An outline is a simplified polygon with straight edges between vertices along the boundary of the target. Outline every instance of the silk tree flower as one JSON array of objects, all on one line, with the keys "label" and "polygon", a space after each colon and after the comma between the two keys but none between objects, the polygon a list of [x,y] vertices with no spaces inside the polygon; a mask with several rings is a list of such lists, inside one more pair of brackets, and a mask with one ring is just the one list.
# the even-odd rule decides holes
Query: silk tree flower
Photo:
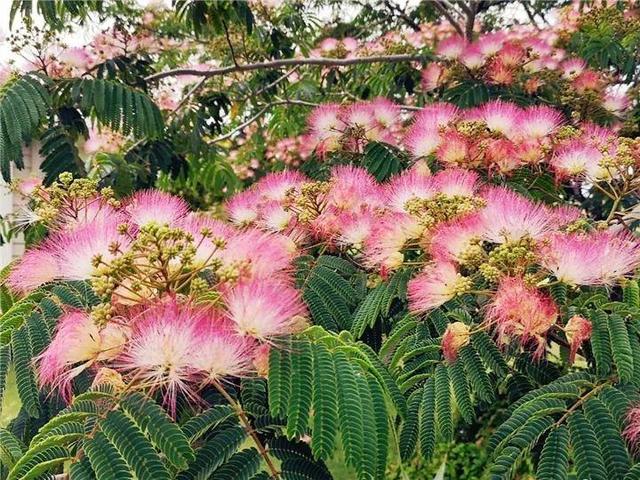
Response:
[{"label": "silk tree flower", "polygon": [[425,228],[413,217],[407,214],[396,213],[383,216],[378,223],[374,224],[370,234],[364,244],[364,263],[371,268],[378,268],[383,275],[400,267],[404,261],[404,249],[408,241],[420,239]]},{"label": "silk tree flower", "polygon": [[572,79],[584,72],[587,67],[587,64],[585,60],[581,58],[572,58],[563,61],[560,65],[560,69],[564,78],[568,79]]},{"label": "silk tree flower", "polygon": [[113,362],[114,368],[127,376],[132,383],[152,392],[162,390],[163,400],[168,407],[171,414],[175,413],[177,395],[183,395],[191,401],[197,402],[198,398],[194,389],[200,373],[194,365],[195,354],[203,347],[207,311],[203,309],[196,309],[185,304],[179,304],[174,298],[167,301],[150,305],[132,320],[132,332],[124,350]]},{"label": "silk tree flower", "polygon": [[415,157],[427,157],[436,151],[442,140],[440,133],[436,128],[425,126],[427,125],[414,124],[408,131],[403,141],[408,151]]},{"label": "silk tree flower", "polygon": [[240,278],[250,279],[254,278],[265,279],[284,274],[290,271],[293,260],[297,254],[297,249],[294,242],[284,235],[270,233],[252,228],[238,232],[227,239],[225,247],[220,251],[219,258],[222,263],[222,268],[228,279],[233,280]]},{"label": "silk tree flower", "polygon": [[129,241],[118,233],[119,222],[97,221],[72,231],[55,233],[39,246],[27,252],[13,270],[8,279],[8,284],[17,291],[25,292],[52,280],[89,280],[96,270],[94,260],[97,256],[106,263],[115,257],[114,247],[125,250]]},{"label": "silk tree flower", "polygon": [[518,130],[518,121],[523,110],[515,104],[499,100],[495,100],[487,103],[477,109],[474,115],[485,123],[490,130],[503,134],[508,138],[514,138],[515,134]]},{"label": "silk tree flower", "polygon": [[470,141],[468,137],[455,131],[448,131],[443,133],[441,141],[436,151],[436,156],[439,161],[447,167],[472,166],[476,166],[472,163],[470,154],[471,150]]},{"label": "silk tree flower", "polygon": [[451,197],[455,196],[470,197],[474,196],[479,186],[480,178],[477,172],[464,169],[445,169],[432,177],[436,188],[438,192]]},{"label": "silk tree flower", "polygon": [[438,261],[428,266],[421,272],[408,282],[407,292],[409,303],[409,310],[415,313],[424,313],[440,306],[457,295],[461,294],[469,290],[471,286],[470,279],[462,276],[457,270],[454,263]]},{"label": "silk tree flower", "polygon": [[555,170],[558,177],[562,178],[583,177],[595,181],[602,180],[608,176],[607,170],[600,165],[603,158],[603,154],[597,147],[586,144],[580,140],[575,140],[570,142],[555,152],[550,162],[551,167]]},{"label": "silk tree flower", "polygon": [[419,125],[423,128],[432,129],[436,129],[447,126],[450,123],[455,121],[460,116],[460,111],[458,107],[449,103],[441,102],[426,106],[416,113],[414,120],[414,125]]},{"label": "silk tree flower", "polygon": [[408,201],[416,198],[425,200],[433,197],[437,192],[435,181],[433,176],[423,174],[415,170],[404,170],[406,171],[392,177],[383,187],[387,206],[392,209],[399,212],[406,212],[405,208]]},{"label": "silk tree flower", "polygon": [[456,361],[459,350],[470,343],[470,331],[469,326],[461,322],[455,322],[448,325],[443,335],[441,343],[444,358],[447,362],[452,363]]},{"label": "silk tree flower", "polygon": [[30,197],[34,195],[37,190],[42,187],[42,178],[35,177],[31,177],[18,180],[13,187],[17,192],[26,197]]},{"label": "silk tree flower", "polygon": [[118,356],[127,342],[128,329],[115,323],[110,323],[101,329],[96,325],[87,313],[79,311],[68,311],[59,319],[54,338],[45,351],[37,358],[39,382],[42,386],[50,386],[59,390],[66,401],[70,401],[72,393],[72,380],[83,371],[90,367],[96,362],[102,362],[111,360]]},{"label": "silk tree flower", "polygon": [[18,293],[25,294],[44,284],[51,282],[60,277],[61,273],[56,256],[54,255],[55,247],[52,246],[50,241],[47,240],[39,246],[27,250],[18,262],[11,270],[7,278],[7,284],[11,290]]},{"label": "silk tree flower", "polygon": [[241,377],[246,376],[253,371],[253,351],[257,345],[252,339],[238,335],[233,328],[233,324],[226,319],[222,313],[211,309],[205,314],[198,318],[198,334],[201,338],[198,350],[192,353],[192,366],[198,371],[202,383],[217,382],[232,377]]},{"label": "silk tree flower", "polygon": [[439,225],[430,241],[430,246],[429,250],[432,257],[439,261],[451,261],[463,264],[470,260],[469,255],[475,253],[481,253],[475,246],[479,246],[479,241],[482,237],[484,229],[484,224],[482,218],[479,214],[470,214],[458,219]]},{"label": "silk tree flower", "polygon": [[332,169],[329,181],[330,187],[324,198],[324,203],[343,211],[352,211],[362,205],[367,205],[371,207],[379,206],[383,206],[383,195],[380,187],[376,180],[366,169],[349,165],[339,165]]},{"label": "silk tree flower", "polygon": [[372,110],[373,117],[378,124],[385,128],[391,128],[399,122],[401,112],[399,106],[393,102],[383,97],[377,97],[370,103]]},{"label": "silk tree flower", "polygon": [[536,345],[535,356],[540,357],[544,353],[546,342],[545,336],[547,332],[556,321],[558,316],[558,310],[551,298],[543,294],[538,290],[525,284],[524,279],[517,277],[505,277],[501,281],[495,294],[486,312],[486,318],[495,326],[499,341],[504,343],[507,338],[514,337],[518,339],[523,346],[530,344]]},{"label": "silk tree flower", "polygon": [[591,337],[592,331],[592,325],[590,321],[583,317],[578,315],[574,315],[569,320],[565,326],[564,329],[568,341],[570,345],[569,360],[570,365],[574,363],[577,351],[583,343]]},{"label": "silk tree flower", "polygon": [[245,226],[253,224],[259,217],[259,192],[253,188],[251,188],[235,195],[227,201],[225,208],[230,220],[235,224],[241,226]]},{"label": "silk tree flower", "polygon": [[460,55],[458,59],[463,65],[471,70],[475,70],[478,69],[484,65],[486,58],[485,54],[479,49],[477,45],[472,44],[468,45]]},{"label": "silk tree flower", "polygon": [[534,106],[526,108],[522,111],[518,118],[519,130],[520,135],[526,139],[540,139],[555,132],[565,121],[562,113],[552,108],[545,106]]},{"label": "silk tree flower", "polygon": [[505,187],[492,187],[485,190],[482,196],[486,201],[486,206],[480,213],[485,228],[484,233],[484,239],[494,243],[504,243],[510,241],[516,241],[526,237],[536,240],[564,226],[558,223],[558,217],[554,215],[554,211],[545,205],[533,202]]},{"label": "silk tree flower", "polygon": [[339,117],[341,110],[340,104],[324,104],[314,109],[308,119],[308,126],[311,132],[318,140],[322,141],[334,137],[339,136],[342,132],[344,125]]},{"label": "silk tree flower", "polygon": [[199,266],[203,266],[211,263],[213,259],[219,258],[227,240],[229,238],[237,232],[229,225],[218,220],[213,219],[198,215],[192,213],[177,222],[176,226],[190,233],[193,237],[193,244],[196,248],[194,259],[194,263]]},{"label": "silk tree flower", "polygon": [[301,331],[306,325],[306,308],[301,299],[299,290],[290,285],[273,280],[261,279],[239,283],[224,293],[223,300],[228,317],[233,323],[235,329],[239,335],[247,336],[263,341],[271,341],[276,338]]},{"label": "silk tree flower", "polygon": [[437,63],[433,62],[433,63],[428,64],[426,68],[422,70],[421,75],[421,85],[424,90],[428,92],[436,89],[440,87],[443,83],[445,75],[445,69]]},{"label": "silk tree flower", "polygon": [[284,201],[288,192],[298,188],[307,180],[302,174],[296,171],[284,171],[282,172],[272,173],[264,177],[255,184],[253,188],[258,192],[258,195],[262,201]]},{"label": "silk tree flower", "polygon": [[126,139],[116,132],[111,131],[103,126],[100,130],[93,128],[89,129],[89,136],[80,146],[80,150],[83,157],[90,157],[97,153],[107,153],[114,154],[120,152],[126,141]]},{"label": "silk tree flower", "polygon": [[436,49],[436,54],[441,57],[449,60],[458,59],[463,52],[467,45],[467,41],[463,37],[459,36],[451,36],[440,41]]},{"label": "silk tree flower", "polygon": [[360,250],[362,249],[366,240],[371,234],[376,223],[379,219],[368,209],[358,213],[346,212],[340,214],[337,218],[337,225],[338,235],[336,240],[338,245],[349,247],[353,247]]},{"label": "silk tree flower", "polygon": [[640,449],[640,404],[636,403],[629,407],[626,413],[625,420],[626,426],[622,433],[622,435],[629,445],[631,451],[636,455]]},{"label": "silk tree flower", "polygon": [[620,279],[631,272],[640,265],[640,243],[630,232],[624,232],[601,231],[587,234],[577,233],[564,234],[560,233],[550,235],[539,249],[540,264],[559,280],[570,285],[613,285]]},{"label": "silk tree flower", "polygon": [[156,190],[144,190],[136,193],[124,201],[124,211],[132,224],[139,226],[143,226],[151,223],[172,225],[185,217],[189,213],[190,209],[188,203],[179,197],[175,196]]}]

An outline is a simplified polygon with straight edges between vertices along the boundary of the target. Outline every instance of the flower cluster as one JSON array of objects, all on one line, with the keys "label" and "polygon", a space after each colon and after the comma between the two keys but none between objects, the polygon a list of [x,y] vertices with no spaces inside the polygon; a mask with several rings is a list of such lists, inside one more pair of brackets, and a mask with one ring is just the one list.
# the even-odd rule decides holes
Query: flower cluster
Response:
[{"label": "flower cluster", "polygon": [[620,115],[628,105],[627,97],[614,88],[609,88],[614,81],[601,73],[589,68],[583,59],[569,56],[563,49],[554,46],[558,36],[553,31],[533,32],[528,29],[514,29],[483,34],[475,42],[468,42],[460,36],[451,36],[439,42],[436,51],[439,61],[430,64],[422,71],[422,87],[429,92],[444,88],[451,88],[465,81],[479,82],[502,87],[516,88],[528,95],[540,94],[549,89],[560,92],[559,102],[574,105],[589,103],[604,109],[614,115]]},{"label": "flower cluster", "polygon": [[360,152],[367,143],[374,141],[396,144],[400,137],[402,125],[399,106],[384,98],[379,98],[369,102],[359,102],[349,105],[343,106],[336,104],[324,104],[316,108],[308,117],[309,139],[316,147],[316,151],[321,155],[338,150]]},{"label": "flower cluster", "polygon": [[[432,174],[415,166],[380,185],[365,169],[351,166],[336,166],[326,181],[311,181],[295,171],[267,175],[252,187],[229,201],[226,207],[231,221],[240,226],[250,226],[286,235],[301,247],[322,242],[327,248],[345,252],[361,264],[383,276],[404,266],[419,265],[419,270],[407,287],[410,307],[414,312],[427,312],[458,296],[481,288],[490,299],[486,318],[501,340],[517,337],[523,344],[535,343],[537,350],[544,347],[544,333],[557,321],[557,309],[543,289],[558,281],[570,286],[613,285],[640,265],[640,243],[629,233],[622,230],[602,230],[590,224],[577,208],[565,206],[553,207],[533,201],[505,187],[483,185],[476,172],[452,168]],[[584,340],[586,328],[575,321],[570,328],[579,345]]]},{"label": "flower cluster", "polygon": [[434,158],[444,167],[482,170],[491,174],[507,175],[522,167],[537,167],[546,163],[558,179],[589,183],[614,180],[634,184],[640,162],[640,142],[636,139],[620,137],[614,128],[602,127],[587,122],[571,125],[560,111],[546,106],[521,107],[513,103],[495,100],[475,108],[461,109],[449,103],[434,103],[419,110],[410,117],[401,113],[400,107],[384,100],[378,99],[371,102],[362,102],[344,106],[324,105],[315,109],[309,117],[309,134],[299,138],[297,143],[314,144],[318,154],[322,156],[334,151],[349,152],[361,152],[367,143],[375,141],[388,143],[405,150],[418,160]]},{"label": "flower cluster", "polygon": [[199,389],[227,378],[254,374],[257,364],[264,363],[265,346],[276,345],[279,338],[304,328],[306,311],[292,278],[291,263],[296,254],[295,246],[288,237],[251,228],[239,229],[226,223],[191,213],[184,200],[158,191],[143,191],[118,202],[107,188],[98,193],[95,181],[74,179],[64,173],[59,181],[47,188],[35,186],[31,195],[33,216],[49,228],[50,234],[43,242],[27,251],[8,276],[7,283],[14,291],[26,293],[51,282],[68,281],[88,281],[101,301],[90,312],[68,309],[59,322],[54,339],[39,359],[40,384],[59,388],[67,398],[71,395],[72,380],[85,369],[111,369],[127,387],[161,390],[170,409],[174,408],[178,393],[196,401]]}]

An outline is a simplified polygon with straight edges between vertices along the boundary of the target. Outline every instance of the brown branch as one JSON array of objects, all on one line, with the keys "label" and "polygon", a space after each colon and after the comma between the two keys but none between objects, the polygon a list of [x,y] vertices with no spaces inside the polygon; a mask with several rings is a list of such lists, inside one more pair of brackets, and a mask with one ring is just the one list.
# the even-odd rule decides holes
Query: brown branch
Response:
[{"label": "brown branch", "polygon": [[440,13],[445,16],[445,17],[454,28],[461,36],[465,36],[464,32],[462,28],[458,22],[452,16],[444,2],[440,0],[433,0],[433,4]]},{"label": "brown branch", "polygon": [[229,73],[271,69],[276,69],[288,66],[314,65],[321,66],[345,66],[374,63],[396,63],[417,61],[421,61],[425,60],[425,56],[416,54],[396,54],[394,55],[380,55],[374,56],[342,59],[317,57],[315,58],[299,58],[285,59],[241,65],[234,65],[203,71],[191,68],[181,68],[159,72],[148,76],[144,79],[149,82],[172,76],[182,76],[187,75],[207,77],[211,77],[225,75]]},{"label": "brown branch", "polygon": [[460,4],[465,6],[464,10],[467,15],[466,19],[465,32],[465,36],[468,41],[473,41],[473,31],[475,20],[478,11],[479,1],[470,1],[468,6],[463,2]]}]

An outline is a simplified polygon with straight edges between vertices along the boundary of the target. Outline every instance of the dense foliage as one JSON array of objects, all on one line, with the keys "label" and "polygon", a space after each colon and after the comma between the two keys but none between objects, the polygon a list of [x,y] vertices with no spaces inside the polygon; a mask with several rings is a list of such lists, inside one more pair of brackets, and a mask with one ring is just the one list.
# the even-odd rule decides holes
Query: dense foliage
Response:
[{"label": "dense foliage", "polygon": [[[0,76],[0,168],[6,181],[18,174],[26,155],[39,151],[43,176],[12,181],[26,208],[4,220],[7,238],[22,230],[29,244],[24,256],[2,270],[0,292],[0,477],[8,479],[410,479],[640,479],[640,291],[638,87],[638,12],[633,3],[489,2],[419,2],[412,8],[393,2],[236,2],[177,0],[170,6],[139,8],[127,1],[13,1],[10,46],[21,59],[5,66]],[[84,46],[66,44],[76,22],[92,37]],[[20,406],[14,413],[7,400],[15,395]]]}]

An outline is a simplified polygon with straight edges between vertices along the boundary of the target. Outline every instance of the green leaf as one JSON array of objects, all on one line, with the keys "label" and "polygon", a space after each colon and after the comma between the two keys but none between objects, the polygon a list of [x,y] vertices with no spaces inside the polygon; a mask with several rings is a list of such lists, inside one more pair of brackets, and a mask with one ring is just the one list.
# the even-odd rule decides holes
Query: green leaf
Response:
[{"label": "green leaf", "polygon": [[434,453],[436,440],[436,419],[435,417],[436,403],[435,382],[433,378],[429,378],[424,384],[421,402],[419,412],[419,434],[420,452],[425,460],[429,460]]},{"label": "green leaf", "polygon": [[[288,351],[286,351],[287,345],[282,348],[274,348],[270,350],[269,363],[269,407],[272,415],[283,417],[286,415],[288,407],[288,400],[291,389],[291,357]],[[290,343],[287,347],[291,348]]]},{"label": "green leaf", "polygon": [[573,455],[577,472],[578,478],[594,480],[607,480],[608,477],[607,472],[595,432],[583,414],[578,411],[569,416],[567,421],[570,433],[570,440],[573,450]]},{"label": "green leaf", "polygon": [[177,477],[178,480],[205,480],[209,478],[218,467],[228,460],[231,456],[240,446],[246,438],[246,431],[238,425],[227,429],[217,432],[215,436],[209,440],[200,448],[196,452],[196,458],[187,471],[181,472]]},{"label": "green leaf", "polygon": [[625,444],[620,435],[617,424],[604,403],[597,398],[591,397],[584,405],[584,413],[586,418],[592,426],[597,438],[608,473],[615,478],[623,478],[630,467],[630,459],[626,449]]},{"label": "green leaf", "polygon": [[386,181],[393,175],[397,174],[402,169],[402,164],[399,157],[400,153],[394,148],[388,144],[377,142],[370,142],[365,146],[363,160],[363,165],[367,170],[372,175],[380,182]]},{"label": "green leaf", "polygon": [[119,411],[110,411],[105,419],[100,422],[100,427],[108,439],[115,447],[139,480],[157,480],[170,479],[169,473],[162,463],[159,456],[150,442],[132,420],[126,415]]},{"label": "green leaf", "polygon": [[133,473],[130,469],[125,461],[116,448],[101,431],[97,431],[93,438],[89,438],[85,439],[83,449],[89,459],[97,478],[101,480],[124,480],[133,479]]},{"label": "green leaf", "polygon": [[156,403],[139,393],[131,393],[121,400],[120,406],[135,422],[144,435],[148,437],[170,463],[179,469],[186,469],[189,463],[195,459],[194,453],[184,433]]},{"label": "green leaf", "polygon": [[250,448],[238,452],[231,456],[225,464],[220,467],[214,472],[213,477],[217,480],[248,480],[260,469],[261,457],[258,451],[254,448]]},{"label": "green leaf", "polygon": [[399,447],[401,458],[405,462],[412,457],[418,442],[420,405],[422,401],[423,391],[419,389],[412,392],[407,402],[407,413],[401,425],[399,437]]},{"label": "green leaf", "polygon": [[336,374],[332,357],[326,347],[321,344],[313,344],[313,364],[314,368],[313,385],[313,406],[314,412],[312,422],[312,434],[311,446],[314,456],[318,458],[327,459],[333,452],[338,428],[337,407],[337,393]]},{"label": "green leaf", "polygon": [[30,416],[36,418],[40,416],[39,407],[38,389],[35,378],[34,372],[31,366],[32,355],[26,331],[23,327],[13,331],[12,337],[12,356],[15,370],[18,392],[24,409]]},{"label": "green leaf", "polygon": [[438,365],[435,372],[435,384],[436,406],[435,414],[436,416],[436,429],[438,439],[445,442],[451,441],[453,437],[453,423],[451,407],[451,393],[449,380],[448,369],[443,365]]},{"label": "green leaf", "polygon": [[541,455],[536,474],[538,480],[567,480],[568,476],[569,450],[569,433],[567,427],[563,425],[551,430],[547,437]]},{"label": "green leaf", "polygon": [[347,463],[356,468],[360,465],[364,452],[363,416],[364,414],[359,396],[358,384],[356,378],[356,370],[352,364],[347,358],[343,352],[339,351],[334,354],[334,362],[337,376],[338,398],[338,416],[342,441]]},{"label": "green leaf", "polygon": [[313,358],[309,342],[303,341],[298,343],[294,344],[294,351],[291,355],[291,387],[288,406],[287,417],[287,434],[289,438],[297,437],[306,433],[307,425],[312,398],[313,372],[312,358]]},{"label": "green leaf", "polygon": [[611,344],[611,350],[621,382],[633,380],[634,364],[633,355],[624,318],[617,314],[613,313],[608,316],[608,327],[609,337]]}]

